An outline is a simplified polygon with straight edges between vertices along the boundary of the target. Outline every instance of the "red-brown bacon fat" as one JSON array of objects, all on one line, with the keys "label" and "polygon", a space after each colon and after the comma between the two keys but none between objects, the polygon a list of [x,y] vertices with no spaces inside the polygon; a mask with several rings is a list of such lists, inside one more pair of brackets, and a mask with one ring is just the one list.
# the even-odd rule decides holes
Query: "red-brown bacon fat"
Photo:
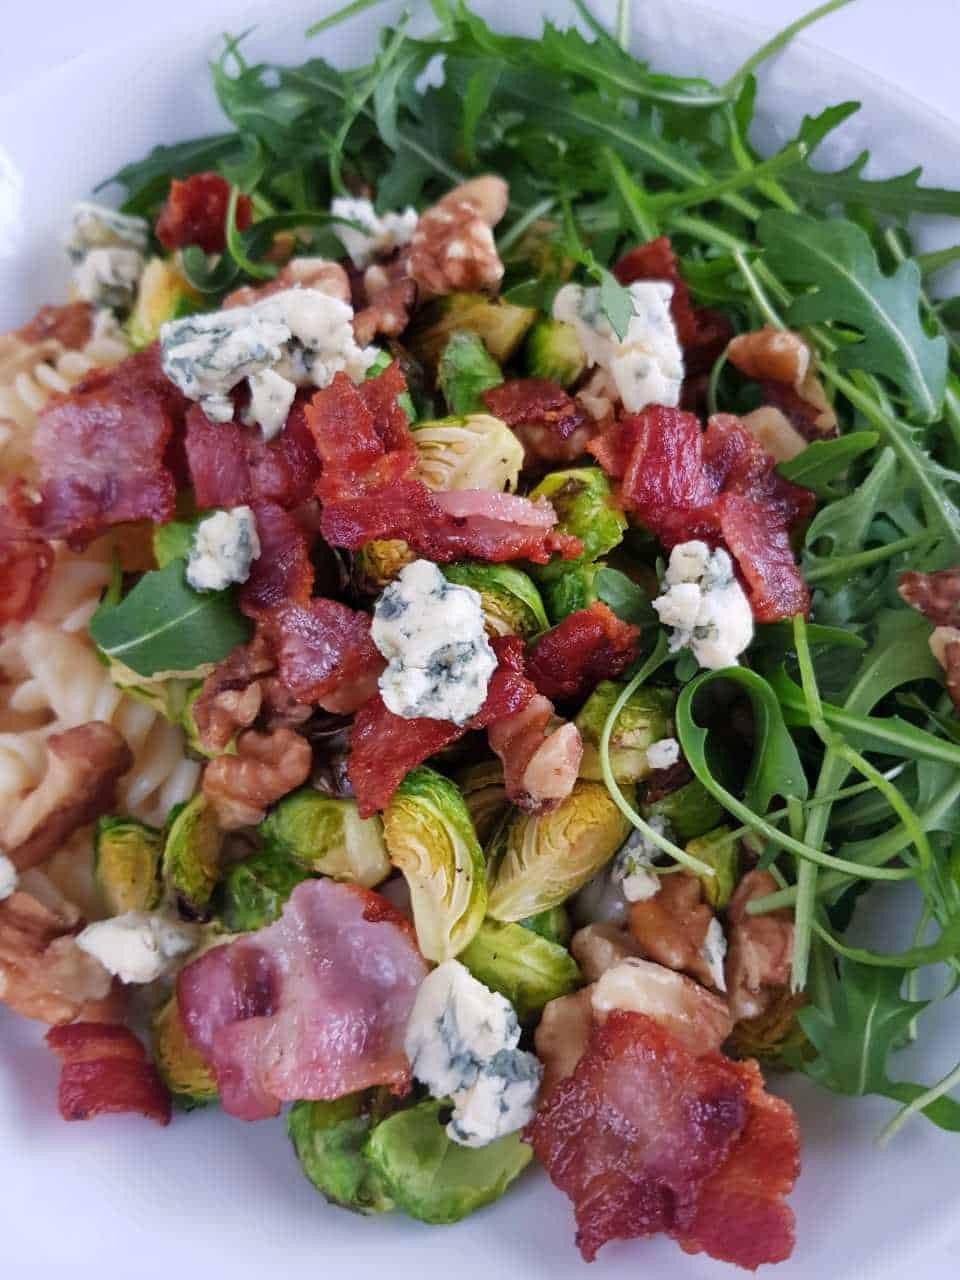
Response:
[{"label": "red-brown bacon fat", "polygon": [[165,1126],[171,1118],[171,1099],[138,1038],[124,1026],[104,1023],[78,1022],[55,1027],[46,1035],[47,1045],[63,1059],[58,1095],[59,1110],[63,1118],[70,1121],[87,1120],[101,1114],[139,1113]]}]

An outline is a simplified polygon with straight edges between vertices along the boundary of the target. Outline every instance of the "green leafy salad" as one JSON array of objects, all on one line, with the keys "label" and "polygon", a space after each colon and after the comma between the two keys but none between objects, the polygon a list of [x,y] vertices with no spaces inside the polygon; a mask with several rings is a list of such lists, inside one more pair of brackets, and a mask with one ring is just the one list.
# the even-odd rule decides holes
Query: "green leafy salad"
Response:
[{"label": "green leafy salad", "polygon": [[[580,0],[535,39],[499,33],[460,0],[431,0],[383,31],[370,64],[344,70],[314,55],[297,67],[252,62],[255,34],[229,39],[210,72],[228,130],[155,150],[116,174],[121,211],[83,204],[73,220],[74,300],[47,319],[56,342],[69,315],[122,342],[119,356],[43,408],[3,526],[12,646],[77,564],[103,574],[80,636],[102,682],[176,740],[178,790],[148,813],[134,784],[149,768],[117,712],[113,766],[87,760],[82,802],[43,807],[50,776],[18,803],[0,864],[0,928],[65,841],[90,830],[97,900],[68,936],[93,976],[147,989],[154,1064],[136,1062],[146,1115],[213,1103],[248,1121],[286,1113],[293,1147],[308,1179],[330,1201],[366,1215],[398,1210],[429,1223],[452,1223],[503,1195],[535,1155],[573,1203],[583,1257],[613,1238],[667,1232],[685,1248],[750,1268],[790,1256],[793,1219],[784,1199],[799,1172],[796,1118],[757,1071],[802,1073],[833,1094],[888,1098],[887,1140],[913,1117],[960,1131],[960,1065],[940,1080],[908,1080],[897,1059],[960,981],[960,302],[938,289],[960,249],[916,252],[917,215],[960,217],[960,192],[923,186],[920,170],[875,180],[863,154],[844,170],[823,169],[817,150],[860,106],[828,105],[769,156],[751,143],[759,68],[800,30],[850,0],[832,0],[768,43],[723,85],[657,71],[628,49],[629,0],[609,32]],[[0,991],[17,1010],[81,1028],[85,1002],[44,1004],[1,978]],[[57,721],[47,749],[63,774],[80,724]],[[357,0],[306,33],[313,38],[379,3]]]}]

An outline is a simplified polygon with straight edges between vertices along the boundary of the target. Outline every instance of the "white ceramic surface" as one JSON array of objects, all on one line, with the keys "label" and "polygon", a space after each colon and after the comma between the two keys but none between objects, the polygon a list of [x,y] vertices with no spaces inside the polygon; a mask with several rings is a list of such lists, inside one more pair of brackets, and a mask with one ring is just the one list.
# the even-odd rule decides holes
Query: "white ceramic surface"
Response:
[{"label": "white ceramic surface", "polygon": [[[56,1061],[40,1044],[41,1028],[0,1014],[0,1277],[43,1280],[66,1273],[81,1280],[211,1280],[318,1274],[350,1280],[456,1275],[457,1279],[565,1280],[585,1273],[573,1247],[569,1204],[534,1172],[505,1201],[453,1228],[428,1229],[398,1217],[363,1221],[325,1206],[300,1175],[279,1121],[247,1126],[213,1111],[178,1119],[168,1131],[129,1117],[68,1126],[55,1115]],[[158,141],[172,141],[218,126],[204,66],[223,23],[196,17],[163,36],[91,53],[0,102],[0,329],[22,320],[37,303],[57,297],[65,276],[55,245],[68,206],[105,175]],[[942,1280],[955,1275],[960,1234],[959,1141],[917,1121],[884,1153],[872,1141],[889,1108],[879,1100],[847,1101],[825,1096],[802,1079],[781,1086],[801,1113],[805,1170],[794,1197],[799,1241],[794,1259],[774,1273],[784,1280],[876,1280],[911,1273],[912,1280]],[[960,183],[960,138],[949,121],[805,40],[764,74],[761,136],[768,144],[792,132],[804,111],[855,96],[866,106],[827,158],[834,165],[872,145],[878,174],[924,164],[928,182]],[[726,19],[687,0],[645,0],[635,21],[635,45],[661,67],[724,78],[763,37],[763,28]],[[600,1278],[637,1273],[672,1280],[709,1280],[732,1272],[703,1258],[687,1258],[666,1241],[608,1245],[590,1273]],[[301,31],[326,5],[290,0],[258,12],[257,50],[272,58],[303,58]],[[897,1066],[906,1077],[933,1080],[955,1062],[957,1010],[946,1007],[931,1017],[924,1049],[903,1055]],[[401,10],[400,2],[354,21],[315,46],[335,62],[351,63],[368,53],[375,26]],[[508,28],[532,30],[540,12],[568,14],[564,0],[527,0],[509,7],[476,1]],[[947,243],[951,228],[930,228],[929,243]],[[254,15],[239,11],[230,29],[243,30]],[[955,20],[957,0],[940,0]]]}]

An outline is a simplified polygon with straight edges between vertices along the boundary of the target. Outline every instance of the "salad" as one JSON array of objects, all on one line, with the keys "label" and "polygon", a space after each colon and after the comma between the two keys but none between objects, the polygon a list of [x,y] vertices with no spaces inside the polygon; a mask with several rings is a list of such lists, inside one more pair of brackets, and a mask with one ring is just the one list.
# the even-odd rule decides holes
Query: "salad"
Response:
[{"label": "salad", "polygon": [[[284,1114],[302,1172],[327,1200],[362,1214],[396,1212],[447,1225],[503,1196],[535,1158],[571,1203],[584,1259],[613,1239],[668,1234],[684,1249],[753,1269],[791,1255],[801,1134],[762,1072],[801,1071],[829,1092],[890,1100],[885,1142],[910,1120],[960,1130],[960,1066],[939,1082],[902,1079],[896,1051],[924,1034],[924,1011],[955,993],[960,958],[960,308],[930,287],[960,251],[914,252],[913,214],[960,215],[960,193],[922,186],[920,171],[885,180],[813,167],[816,149],[859,105],[828,106],[770,157],[750,145],[757,68],[835,0],[768,43],[723,86],[655,71],[627,50],[628,4],[611,34],[576,0],[569,30],[546,23],[538,40],[498,34],[462,2],[437,0],[383,33],[371,65],[343,71],[314,56],[296,68],[248,62],[249,40],[229,38],[211,73],[228,131],[152,150],[75,208],[66,236],[72,294],[0,339],[0,816],[0,1001],[51,1026],[45,1041],[62,1060],[58,1107],[67,1121],[130,1111],[164,1124],[206,1105],[248,1122]],[[894,902],[913,944],[897,952],[870,940],[879,893]],[[359,0],[307,32],[312,37],[378,2]]]}]

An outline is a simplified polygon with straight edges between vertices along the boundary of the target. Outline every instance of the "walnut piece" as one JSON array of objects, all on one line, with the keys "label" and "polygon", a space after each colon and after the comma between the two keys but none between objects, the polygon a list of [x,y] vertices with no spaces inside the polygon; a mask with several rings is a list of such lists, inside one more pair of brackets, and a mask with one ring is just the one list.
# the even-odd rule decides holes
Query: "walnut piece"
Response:
[{"label": "walnut piece", "polygon": [[133,765],[133,755],[120,733],[105,722],[95,721],[49,736],[47,769],[39,784],[17,807],[4,832],[5,852],[20,872],[48,859],[78,829],[115,807],[117,781]]},{"label": "walnut piece", "polygon": [[586,1049],[593,1026],[592,986],[588,986],[573,994],[560,997],[547,1003],[534,1035],[534,1046],[537,1055],[544,1067],[540,1097],[545,1098],[558,1082],[571,1075]]},{"label": "walnut piece", "polygon": [[629,913],[629,927],[641,955],[673,970],[689,973],[707,986],[715,985],[709,964],[703,953],[708,930],[714,917],[711,907],[702,901],[702,885],[697,877],[682,871],[662,877],[659,891],[651,898],[633,903]]},{"label": "walnut piece", "polygon": [[462,184],[421,215],[411,243],[410,274],[425,296],[437,296],[456,291],[496,290],[505,272],[495,245],[492,229],[507,210],[508,185],[498,177],[487,175]]},{"label": "walnut piece", "polygon": [[282,728],[266,733],[248,730],[238,738],[236,755],[222,755],[209,763],[204,772],[202,790],[215,811],[220,825],[225,831],[258,824],[265,815],[267,807],[307,780],[311,769],[312,753],[308,741],[291,729]]},{"label": "walnut piece", "polygon": [[316,289],[348,304],[351,300],[350,282],[346,271],[339,263],[321,258],[302,257],[291,259],[270,282],[259,286],[245,285],[235,290],[226,296],[222,304],[225,309],[240,306],[252,305],[275,293],[296,287]]},{"label": "walnut piece", "polygon": [[786,462],[795,457],[807,447],[808,441],[794,426],[782,410],[771,405],[764,405],[742,417],[741,422],[777,462]]},{"label": "walnut piece", "polygon": [[258,632],[251,643],[236,646],[204,681],[201,691],[193,705],[192,712],[199,742],[203,749],[213,754],[223,752],[239,730],[251,726],[260,712],[262,700],[261,678],[274,670],[275,664],[265,637]]},{"label": "walnut piece", "polygon": [[[407,277],[390,283],[370,300],[369,304],[355,315],[353,324],[355,340],[362,347],[367,346],[379,335],[398,337],[406,328],[417,299],[417,285],[411,278]],[[370,267],[368,274],[375,269]]]},{"label": "walnut piece", "polygon": [[627,931],[614,924],[599,923],[586,926],[575,933],[570,941],[570,950],[587,981],[594,982],[608,970],[627,958],[639,956],[639,947]]},{"label": "walnut piece", "polygon": [[902,574],[898,581],[898,593],[905,602],[920,613],[936,627],[951,627],[960,628],[960,569],[946,569],[931,573],[907,572]]},{"label": "walnut piece", "polygon": [[[730,342],[727,349],[728,360],[745,376],[761,383],[768,408],[778,411],[782,419],[805,441],[836,434],[838,424],[835,412],[816,373],[814,357],[810,347],[799,334],[766,326],[756,331],[740,335]],[[772,434],[773,419],[749,414],[742,421],[759,439],[761,429],[776,442],[790,440],[782,426]]]},{"label": "walnut piece", "polygon": [[791,913],[785,909],[761,915],[749,915],[746,909],[749,902],[775,892],[777,885],[770,872],[755,870],[743,877],[732,896],[727,912],[728,948],[726,963],[726,976],[730,1011],[734,1021],[757,1017],[765,1011],[788,980],[793,950],[794,927]]},{"label": "walnut piece", "polygon": [[807,378],[812,366],[812,353],[804,339],[795,332],[778,330],[768,325],[759,330],[736,336],[729,344],[727,354],[731,363],[748,378],[758,381],[773,381],[791,386],[798,391]]},{"label": "walnut piece", "polygon": [[660,1023],[690,1051],[698,1055],[717,1050],[730,1033],[733,1021],[726,1001],[683,974],[639,958],[627,958],[603,974],[592,990],[592,1005],[595,1017],[601,1020],[611,1011],[618,1009],[645,1014]]}]

